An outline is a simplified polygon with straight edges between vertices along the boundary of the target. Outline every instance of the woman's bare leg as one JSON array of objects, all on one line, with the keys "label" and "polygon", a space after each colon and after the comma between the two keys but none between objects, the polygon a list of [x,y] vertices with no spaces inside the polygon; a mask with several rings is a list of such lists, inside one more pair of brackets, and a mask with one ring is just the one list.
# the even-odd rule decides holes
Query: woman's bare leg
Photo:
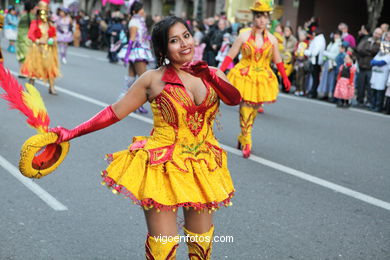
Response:
[{"label": "woman's bare leg", "polygon": [[51,78],[47,81],[49,81],[49,94],[56,95],[57,95],[57,93],[54,87],[54,80],[55,79]]},{"label": "woman's bare leg", "polygon": [[200,213],[192,209],[188,210],[184,210],[185,224],[184,231],[186,235],[186,241],[188,248],[188,254],[190,259],[197,259],[206,260],[211,259],[212,247],[212,243],[214,230],[213,221],[213,217],[212,213],[209,213],[207,209],[200,212]]},{"label": "woman's bare leg", "polygon": [[133,63],[130,62],[128,66],[128,76],[133,77],[137,76],[136,75],[136,71],[134,67]]},{"label": "woman's bare leg", "polygon": [[135,61],[134,66],[137,76],[141,76],[144,72],[146,72],[147,67],[147,63],[145,62],[136,62]]},{"label": "woman's bare leg", "polygon": [[158,212],[155,208],[150,210],[144,210],[148,231],[149,233],[146,240],[145,247],[146,259],[175,259],[177,247],[178,247],[179,239],[176,234],[178,233],[176,224],[177,212],[169,211],[164,211]]},{"label": "woman's bare leg", "polygon": [[174,236],[178,234],[177,226],[176,224],[177,212],[169,211],[163,211],[157,212],[157,210],[153,208],[153,209],[148,210],[144,210],[148,231],[151,236],[157,236],[161,235],[170,236]]},{"label": "woman's bare leg", "polygon": [[213,214],[208,212],[208,210],[204,210],[199,213],[192,209],[188,209],[190,210],[183,210],[184,214],[185,222],[185,228],[195,233],[201,234],[206,232],[210,230],[210,229],[213,224]]},{"label": "woman's bare leg", "polygon": [[[137,76],[139,77],[146,71],[147,67],[147,63],[145,62],[135,62],[134,64],[134,68]],[[149,111],[142,106],[140,106],[137,110],[138,112],[142,113],[146,113]]]}]

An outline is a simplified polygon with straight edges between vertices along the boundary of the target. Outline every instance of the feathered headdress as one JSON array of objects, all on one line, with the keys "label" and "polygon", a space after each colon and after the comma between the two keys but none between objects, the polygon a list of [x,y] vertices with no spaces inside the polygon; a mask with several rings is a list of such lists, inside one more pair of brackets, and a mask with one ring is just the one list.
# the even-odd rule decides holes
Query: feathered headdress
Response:
[{"label": "feathered headdress", "polygon": [[17,109],[27,117],[27,124],[36,129],[38,133],[44,133],[48,132],[48,128],[50,121],[50,119],[43,101],[38,90],[30,84],[26,84],[26,91],[23,88],[11,74],[10,72],[6,70],[3,66],[0,66],[0,85],[5,91],[5,93],[0,95],[4,99],[8,101],[10,109]]},{"label": "feathered headdress", "polygon": [[31,137],[25,141],[20,152],[19,171],[25,176],[31,178],[40,178],[54,171],[62,162],[65,158],[69,150],[70,142],[65,142],[58,144],[55,143],[58,137],[55,133],[48,132],[50,120],[43,101],[37,89],[30,84],[26,84],[26,91],[9,72],[0,64],[0,86],[6,91],[0,97],[8,101],[10,109],[17,109],[27,117],[27,124],[36,129],[38,134]]}]

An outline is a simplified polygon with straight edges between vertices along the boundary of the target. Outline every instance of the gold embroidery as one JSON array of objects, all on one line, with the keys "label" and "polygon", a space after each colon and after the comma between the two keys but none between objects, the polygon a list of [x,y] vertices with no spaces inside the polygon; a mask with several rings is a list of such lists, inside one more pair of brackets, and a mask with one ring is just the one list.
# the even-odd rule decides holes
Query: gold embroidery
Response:
[{"label": "gold embroidery", "polygon": [[207,154],[210,152],[206,150],[200,150],[205,141],[204,136],[202,140],[203,141],[196,143],[185,144],[189,142],[184,141],[182,145],[181,143],[181,147],[183,148],[182,154],[190,154],[195,156],[195,157],[199,155],[200,154]]},{"label": "gold embroidery", "polygon": [[170,89],[171,90],[170,93],[173,98],[177,101],[181,103],[182,105],[187,107],[191,105],[192,103],[192,101],[188,95],[189,94],[184,93],[182,88],[176,87],[175,86]]},{"label": "gold embroidery", "polygon": [[214,104],[218,99],[218,97],[215,91],[210,86],[209,90],[210,94],[209,93],[209,97],[206,103],[207,106],[210,106]]},{"label": "gold embroidery", "polygon": [[208,147],[214,155],[215,156],[215,160],[219,167],[222,167],[222,154],[223,152],[221,148],[213,145],[208,142],[206,142],[206,143]]},{"label": "gold embroidery", "polygon": [[193,132],[197,132],[199,128],[201,128],[203,125],[203,114],[198,113],[198,111],[196,111],[194,115],[189,115],[188,118],[188,125],[191,131]]},{"label": "gold embroidery", "polygon": [[174,106],[169,99],[169,98],[163,96],[163,95],[159,97],[158,96],[158,100],[156,100],[162,115],[165,121],[169,124],[176,127],[178,126],[178,118],[176,110]]},{"label": "gold embroidery", "polygon": [[243,57],[246,57],[251,55],[251,51],[250,46],[247,45],[249,44],[244,43],[242,47],[242,53]]}]

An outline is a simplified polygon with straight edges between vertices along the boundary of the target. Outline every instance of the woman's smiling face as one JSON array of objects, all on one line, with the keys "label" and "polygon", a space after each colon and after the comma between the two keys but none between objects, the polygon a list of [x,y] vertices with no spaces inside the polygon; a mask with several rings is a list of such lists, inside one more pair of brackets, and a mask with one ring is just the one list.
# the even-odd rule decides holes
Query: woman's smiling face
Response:
[{"label": "woman's smiling face", "polygon": [[191,62],[193,58],[194,52],[194,40],[191,34],[186,27],[186,26],[179,22],[175,23],[169,30],[168,35],[168,46],[167,51],[168,49],[167,57],[171,63],[179,64],[183,64],[187,62]]}]

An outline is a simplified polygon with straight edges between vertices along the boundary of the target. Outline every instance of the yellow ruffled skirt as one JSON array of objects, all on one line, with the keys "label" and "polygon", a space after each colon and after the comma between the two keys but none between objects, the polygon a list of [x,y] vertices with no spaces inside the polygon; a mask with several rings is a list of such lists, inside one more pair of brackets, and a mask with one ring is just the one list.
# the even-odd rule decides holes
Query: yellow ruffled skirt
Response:
[{"label": "yellow ruffled skirt", "polygon": [[244,102],[250,103],[256,105],[264,103],[272,103],[276,101],[279,90],[279,86],[277,78],[273,72],[270,68],[266,69],[262,69],[259,71],[255,71],[255,68],[241,66],[238,63],[228,74],[227,76],[231,84],[235,86],[239,91],[241,95]]},{"label": "yellow ruffled skirt", "polygon": [[149,164],[149,153],[146,149],[130,150],[131,145],[128,150],[120,151],[113,154],[108,154],[106,158],[109,163],[108,168],[102,172],[103,184],[113,189],[113,193],[121,193],[133,200],[133,203],[137,204],[146,209],[155,207],[159,210],[175,210],[179,207],[193,208],[196,210],[202,210],[207,209],[210,211],[215,210],[223,206],[229,206],[233,203],[230,201],[234,194],[234,187],[227,167],[226,154],[223,154],[223,166],[210,171],[205,160],[185,160],[188,171],[184,172],[174,161],[168,161],[160,164],[154,165]]},{"label": "yellow ruffled skirt", "polygon": [[49,79],[54,79],[60,76],[60,70],[59,66],[58,55],[57,44],[51,45],[43,44],[39,44],[33,43],[30,47],[28,53],[22,66],[20,70],[21,74],[29,78],[35,78],[40,79],[45,81]]}]

